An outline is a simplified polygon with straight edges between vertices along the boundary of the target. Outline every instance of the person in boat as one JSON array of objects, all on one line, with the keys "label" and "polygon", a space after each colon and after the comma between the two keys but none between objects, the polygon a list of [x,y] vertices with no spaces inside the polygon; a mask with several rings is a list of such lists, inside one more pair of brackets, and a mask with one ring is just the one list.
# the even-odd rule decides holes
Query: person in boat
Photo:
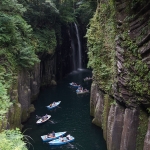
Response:
[{"label": "person in boat", "polygon": [[52,104],[48,105],[51,107],[52,107]]},{"label": "person in boat", "polygon": [[49,132],[47,135],[47,138],[51,138],[52,136],[51,132],[50,134]]},{"label": "person in boat", "polygon": [[76,85],[76,83],[74,82],[70,83],[73,85]]},{"label": "person in boat", "polygon": [[53,105],[55,105],[56,104],[54,100]]},{"label": "person in boat", "polygon": [[[53,131],[52,133],[48,133],[47,136],[47,138],[54,138],[55,136],[55,132]],[[53,134],[53,132],[54,132],[54,133]]]},{"label": "person in boat", "polygon": [[74,82],[74,84],[72,85],[78,86],[78,84]]},{"label": "person in boat", "polygon": [[84,91],[82,86],[80,93],[81,92],[83,92]]},{"label": "person in boat", "polygon": [[85,89],[84,88],[84,92],[87,92],[89,90]]},{"label": "person in boat", "polygon": [[84,79],[84,80],[88,80],[88,77],[87,77],[85,78]]},{"label": "person in boat", "polygon": [[71,138],[70,134],[65,137],[69,140],[71,139]]},{"label": "person in boat", "polygon": [[81,92],[79,93],[83,92],[83,87],[81,87],[77,89],[77,92]]},{"label": "person in boat", "polygon": [[43,122],[45,120],[45,116],[44,116],[41,118]]},{"label": "person in boat", "polygon": [[45,116],[41,117],[41,122],[44,122],[45,120]]},{"label": "person in boat", "polygon": [[81,90],[82,89],[81,85],[79,85],[77,90]]},{"label": "person in boat", "polygon": [[60,139],[59,140],[63,142],[64,140],[62,136],[58,138]]},{"label": "person in boat", "polygon": [[49,118],[48,117],[47,113],[45,116],[45,119]]},{"label": "person in boat", "polygon": [[46,115],[41,118],[41,122],[44,122],[48,117],[47,113]]},{"label": "person in boat", "polygon": [[79,91],[80,90],[83,88],[80,84],[78,87]]},{"label": "person in boat", "polygon": [[55,133],[56,132],[52,131],[52,136],[55,137]]}]

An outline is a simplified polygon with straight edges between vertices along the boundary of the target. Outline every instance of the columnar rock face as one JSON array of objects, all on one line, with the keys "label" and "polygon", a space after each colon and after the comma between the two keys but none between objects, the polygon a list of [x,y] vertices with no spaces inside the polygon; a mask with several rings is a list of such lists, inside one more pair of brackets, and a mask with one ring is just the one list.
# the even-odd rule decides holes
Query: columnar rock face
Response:
[{"label": "columnar rock face", "polygon": [[13,129],[17,127],[21,129],[22,129],[21,120],[22,111],[21,108],[21,104],[17,102],[17,103],[12,106],[9,111],[8,116],[8,121],[9,125],[8,123],[8,128]]},{"label": "columnar rock face", "polygon": [[[109,113],[107,118],[103,117],[106,110],[104,108],[104,99],[105,93],[102,92],[95,83],[92,84],[91,93],[91,99],[90,105],[91,103],[91,108],[94,112],[91,113],[91,116],[93,116],[92,124],[93,123],[103,129],[104,128],[103,124],[105,120],[103,119],[107,119],[107,128],[106,137],[107,149],[110,150],[140,150],[137,143],[138,142],[144,143],[144,150],[148,150],[150,145],[149,142],[150,134],[150,123],[146,134],[143,129],[141,129],[142,134],[139,133],[139,129],[143,127],[141,125],[141,124],[145,124],[144,121],[139,122],[142,118],[141,117],[141,113],[139,108],[128,108],[118,103],[110,103]],[[144,135],[145,137],[145,142],[139,140],[143,138]]]},{"label": "columnar rock face", "polygon": [[41,78],[41,85],[45,86],[46,85],[55,85],[57,84],[55,80],[56,69],[56,65],[55,56],[47,55],[41,62],[40,74],[39,74]]},{"label": "columnar rock face", "polygon": [[35,68],[34,71],[30,72],[26,70],[22,70],[19,74],[18,79],[18,100],[21,105],[22,114],[22,118],[21,120],[22,122],[27,121],[25,120],[29,117],[30,113],[30,107],[32,107],[31,102],[31,98],[32,96],[36,96],[39,92],[40,84],[40,67],[39,65],[41,64],[37,64],[36,66],[35,64]]},{"label": "columnar rock face", "polygon": [[150,47],[149,24],[150,12],[149,8],[150,6],[150,2],[146,0],[144,1],[140,1],[136,3],[132,1],[132,2],[125,0],[121,0],[123,1],[115,1],[116,11],[117,31],[115,47],[116,47],[115,51],[116,55],[116,61],[117,73],[116,71],[117,77],[116,75],[117,79],[115,90],[116,88],[114,95],[115,99],[122,102],[126,104],[127,107],[137,107],[137,103],[142,103],[145,107],[149,107],[150,103],[149,98],[150,100],[150,93],[149,86],[150,76],[149,78],[150,70],[150,64],[149,66],[150,58]]},{"label": "columnar rock face", "polygon": [[22,113],[21,122],[23,122],[27,120],[30,115],[31,112],[34,111],[34,106],[31,104],[34,99],[35,99],[39,92],[40,86],[43,85],[56,85],[55,78],[56,71],[55,64],[55,57],[49,56],[48,54],[48,56],[44,58],[46,59],[39,64],[36,64],[32,70],[21,70],[18,76],[18,100],[21,105],[21,109]]},{"label": "columnar rock face", "polygon": [[124,122],[123,123],[124,117],[124,108],[117,104],[115,107],[114,114],[114,120],[112,130],[112,140],[111,149],[109,150],[119,150],[119,147],[121,149],[120,150],[124,150],[122,149],[120,147],[121,139],[123,138],[121,138]]},{"label": "columnar rock face", "polygon": [[96,98],[97,103],[96,104],[95,112],[94,115],[95,113],[94,118],[92,122],[98,126],[102,127],[103,115],[102,117],[103,113],[103,111],[104,107],[103,109],[104,105],[104,99],[102,94],[97,93]]},{"label": "columnar rock face", "polygon": [[[89,44],[89,59],[91,66],[93,69],[93,78],[94,78],[91,90],[91,114],[94,118],[92,122],[106,130],[103,123],[107,123],[107,132],[105,133],[106,137],[104,137],[106,140],[108,150],[146,150],[150,149],[150,123],[147,123],[150,110],[150,30],[149,26],[150,12],[150,1],[146,0],[140,1],[135,1],[119,0],[113,1],[97,1],[99,4],[92,20],[90,30],[87,32]],[[110,101],[109,114],[107,118],[105,115],[105,93],[115,101],[111,105],[111,99]],[[115,30],[111,35],[110,26]],[[107,57],[114,61],[107,61]],[[107,36],[112,36],[111,41]],[[110,70],[112,74],[108,74]],[[146,131],[147,125],[148,126],[147,133]],[[91,35],[96,35],[95,37]],[[115,29],[112,27],[115,26]]]},{"label": "columnar rock face", "polygon": [[[93,91],[91,95],[91,106],[90,111],[91,109],[91,115],[95,116],[94,117],[93,121],[92,122],[98,126],[102,127],[102,115],[104,107],[104,101],[103,94],[99,91],[98,90],[96,87],[97,86],[93,86],[96,84],[93,84],[92,87],[92,91]],[[92,111],[93,109],[94,111],[94,112]]]},{"label": "columnar rock face", "polygon": [[113,104],[110,109],[108,118],[107,131],[107,149],[110,150],[120,150],[118,149],[122,150],[120,148],[121,138],[123,127],[124,121],[123,123],[124,117],[124,108],[117,104]]},{"label": "columnar rock face", "polygon": [[18,101],[18,77],[14,77],[15,81],[14,79],[14,82],[12,86],[12,89],[9,91],[11,91],[10,96],[11,101],[14,103],[10,108],[7,116],[7,121],[8,125],[7,128],[13,129],[17,127],[21,129],[22,127],[21,122],[21,118],[22,114],[21,105]]},{"label": "columnar rock face", "polygon": [[108,140],[107,145],[107,149],[110,150],[111,150],[112,144],[112,132],[114,121],[115,106],[116,105],[112,105],[110,109],[108,118],[107,131],[107,142]]},{"label": "columnar rock face", "polygon": [[149,119],[148,128],[145,138],[144,142],[144,146],[143,150],[149,150],[150,148],[150,117]]},{"label": "columnar rock face", "polygon": [[95,83],[93,81],[91,88],[91,96],[90,100],[91,98],[90,103],[90,115],[93,116],[95,115],[95,109],[97,102],[97,97],[98,89]]},{"label": "columnar rock face", "polygon": [[30,73],[28,71],[24,70],[22,71],[21,71],[18,77],[18,99],[21,105],[22,109],[22,122],[26,121],[26,120],[29,116],[29,112],[28,112],[31,102],[31,96],[30,81]]},{"label": "columnar rock face", "polygon": [[36,64],[34,67],[33,71],[30,72],[30,82],[31,96],[32,99],[30,100],[34,100],[38,94],[39,92],[39,88],[41,83],[40,72],[40,64]]},{"label": "columnar rock face", "polygon": [[[55,57],[51,55],[46,55],[49,57],[45,57],[45,59],[40,63],[35,64],[33,68],[31,69],[23,69],[18,73],[18,77],[17,75],[13,77],[13,82],[11,88],[9,89],[10,101],[13,103],[9,109],[8,113],[6,114],[4,119],[0,122],[0,131],[3,129],[13,129],[17,127],[21,129],[22,129],[22,125],[21,122],[25,122],[29,117],[31,112],[33,112],[35,109],[33,104],[31,104],[35,99],[38,95],[40,88],[43,85],[56,85],[55,76],[56,72],[56,68],[55,66],[56,62],[55,61]],[[41,83],[42,81],[42,85]]]},{"label": "columnar rock face", "polygon": [[124,124],[122,134],[120,148],[120,150],[130,150],[134,149],[132,150],[136,149],[136,144],[137,132],[139,120],[139,112],[136,110],[126,109],[125,111],[124,120]]}]

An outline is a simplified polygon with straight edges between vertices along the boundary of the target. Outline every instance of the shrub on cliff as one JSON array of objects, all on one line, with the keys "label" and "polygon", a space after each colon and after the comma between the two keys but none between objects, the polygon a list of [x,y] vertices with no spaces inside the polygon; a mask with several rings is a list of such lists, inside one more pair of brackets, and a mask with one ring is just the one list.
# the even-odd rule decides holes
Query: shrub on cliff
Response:
[{"label": "shrub on cliff", "polygon": [[6,130],[0,133],[0,140],[1,138],[0,143],[0,149],[3,150],[27,150],[26,144],[22,141],[23,137],[23,136],[20,131],[21,130],[17,129],[15,130]]},{"label": "shrub on cliff", "polygon": [[[35,53],[34,46],[31,41],[33,40],[31,38],[32,30],[31,26],[27,24],[27,22],[23,19],[21,15],[25,10],[25,9],[20,3],[19,5],[17,1],[9,1],[11,0],[5,1],[5,0],[2,2],[0,2],[1,7],[0,12],[0,49],[2,49],[2,51],[0,55],[1,56],[5,55],[5,57],[6,61],[10,61],[7,54],[13,55],[12,56],[15,61],[12,63],[16,62],[15,65],[18,65],[22,67],[30,67],[34,65],[34,63],[38,62],[38,59],[36,54]],[[10,64],[13,65],[15,64]]]}]

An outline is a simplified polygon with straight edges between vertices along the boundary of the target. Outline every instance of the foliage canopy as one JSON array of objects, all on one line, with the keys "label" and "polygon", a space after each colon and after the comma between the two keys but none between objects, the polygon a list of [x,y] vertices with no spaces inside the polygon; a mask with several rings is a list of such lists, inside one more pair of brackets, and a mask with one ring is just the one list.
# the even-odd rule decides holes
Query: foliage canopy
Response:
[{"label": "foliage canopy", "polygon": [[23,139],[23,135],[21,133],[19,129],[15,129],[17,130],[6,130],[2,132],[1,131],[0,137],[1,141],[0,139],[0,149],[5,150],[13,150],[11,149],[16,150],[27,150],[27,148],[25,144],[22,140]]},{"label": "foliage canopy", "polygon": [[[9,107],[14,104],[10,101],[18,101],[10,98],[10,91],[14,83],[19,70],[23,68],[27,69],[31,69],[35,63],[39,63],[40,61],[38,57],[41,53],[54,54],[57,43],[56,39],[60,39],[61,33],[61,25],[67,26],[73,22],[77,22],[77,17],[81,19],[83,23],[88,24],[87,18],[89,19],[92,15],[93,11],[93,7],[89,1],[83,0],[1,0],[0,3],[0,121],[8,111]],[[0,144],[0,149],[7,150],[11,149],[18,150],[25,150],[27,149],[25,145],[21,140],[23,137],[18,129],[13,131],[10,130],[4,131],[0,134],[1,139]]]}]

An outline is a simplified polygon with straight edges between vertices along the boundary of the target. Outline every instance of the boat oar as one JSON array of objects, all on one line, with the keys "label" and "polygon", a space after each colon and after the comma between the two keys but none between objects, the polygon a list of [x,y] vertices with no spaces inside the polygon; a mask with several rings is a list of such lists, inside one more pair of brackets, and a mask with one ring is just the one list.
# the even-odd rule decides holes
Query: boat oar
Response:
[{"label": "boat oar", "polygon": [[49,121],[53,124],[55,124],[54,121],[48,120]]},{"label": "boat oar", "polygon": [[73,145],[68,142],[68,144],[72,147],[74,147],[74,145]]},{"label": "boat oar", "polygon": [[43,118],[37,115],[36,116],[37,119]]},{"label": "boat oar", "polygon": [[62,108],[58,106],[56,106],[59,108]]}]

